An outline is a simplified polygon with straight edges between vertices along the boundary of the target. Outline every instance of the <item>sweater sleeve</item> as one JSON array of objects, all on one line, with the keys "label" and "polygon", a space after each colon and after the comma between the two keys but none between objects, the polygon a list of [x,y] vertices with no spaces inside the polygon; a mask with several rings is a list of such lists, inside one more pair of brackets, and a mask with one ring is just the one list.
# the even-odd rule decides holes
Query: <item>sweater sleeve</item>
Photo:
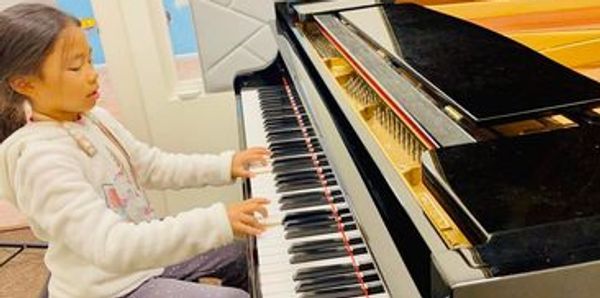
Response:
[{"label": "sweater sleeve", "polygon": [[234,181],[231,176],[231,165],[234,152],[229,150],[218,155],[204,154],[182,154],[168,153],[139,141],[124,127],[106,111],[96,108],[94,113],[120,140],[131,155],[132,162],[139,174],[140,182],[144,187],[160,189],[178,189],[190,187],[200,187],[208,185],[218,186],[233,183]]},{"label": "sweater sleeve", "polygon": [[222,204],[216,204],[206,209],[196,208],[173,217],[136,224],[122,220],[116,213],[106,207],[104,198],[100,197],[88,181],[82,168],[81,153],[75,148],[50,144],[36,145],[34,149],[28,146],[17,160],[14,175],[14,187],[19,207],[48,237],[50,242],[60,242],[101,268],[111,272],[125,272],[162,267],[180,262],[195,255],[226,244],[234,239],[225,209]]}]

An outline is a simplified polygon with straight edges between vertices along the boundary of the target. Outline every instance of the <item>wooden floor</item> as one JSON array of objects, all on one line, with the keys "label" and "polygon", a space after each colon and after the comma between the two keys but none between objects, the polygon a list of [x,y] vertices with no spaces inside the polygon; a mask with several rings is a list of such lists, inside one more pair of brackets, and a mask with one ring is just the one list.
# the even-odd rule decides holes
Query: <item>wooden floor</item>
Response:
[{"label": "wooden floor", "polygon": [[[6,264],[0,268],[0,297],[38,297],[46,282],[48,275],[48,271],[45,266],[43,260],[45,250],[39,249],[26,249]],[[37,241],[29,229],[20,229],[20,230],[0,232],[0,242],[25,242],[30,241],[35,242]],[[0,262],[3,262],[14,253],[18,250],[14,248],[0,248]]]}]

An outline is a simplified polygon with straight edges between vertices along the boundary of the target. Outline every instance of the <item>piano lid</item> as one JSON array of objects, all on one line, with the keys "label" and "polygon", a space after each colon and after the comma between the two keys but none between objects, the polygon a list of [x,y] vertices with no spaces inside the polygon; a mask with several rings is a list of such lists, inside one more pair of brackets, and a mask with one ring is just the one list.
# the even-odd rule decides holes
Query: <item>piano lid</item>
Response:
[{"label": "piano lid", "polygon": [[342,12],[343,16],[367,37],[397,58],[424,79],[438,91],[443,93],[446,101],[476,122],[482,123],[513,118],[533,117],[546,112],[572,107],[597,103],[600,99],[600,84],[550,59],[523,45],[497,33],[457,18],[453,17],[413,4],[391,4],[378,7]]},{"label": "piano lid", "polygon": [[539,268],[551,263],[567,264],[585,260],[600,258],[600,128],[592,126],[560,130],[544,133],[443,148],[425,153],[423,157],[424,181],[426,185],[462,228],[474,241],[483,261],[495,267],[496,272],[517,272],[528,266]]}]

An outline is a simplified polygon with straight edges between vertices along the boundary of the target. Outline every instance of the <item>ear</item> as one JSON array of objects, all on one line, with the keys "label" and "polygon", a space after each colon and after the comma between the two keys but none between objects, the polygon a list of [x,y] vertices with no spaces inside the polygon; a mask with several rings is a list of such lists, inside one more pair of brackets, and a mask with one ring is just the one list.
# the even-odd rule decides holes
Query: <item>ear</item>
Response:
[{"label": "ear", "polygon": [[16,92],[29,98],[31,98],[34,92],[34,86],[33,82],[31,78],[27,76],[16,76],[18,77],[10,78],[9,80],[9,84],[12,89]]}]

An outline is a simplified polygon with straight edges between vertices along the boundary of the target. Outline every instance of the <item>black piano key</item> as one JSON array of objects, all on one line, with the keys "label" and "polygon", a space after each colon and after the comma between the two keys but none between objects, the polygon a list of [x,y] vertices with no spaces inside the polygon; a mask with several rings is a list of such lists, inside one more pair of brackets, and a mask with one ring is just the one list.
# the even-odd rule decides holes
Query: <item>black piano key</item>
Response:
[{"label": "black piano key", "polygon": [[[275,134],[284,132],[297,131],[302,131],[302,128],[298,127],[296,128],[288,129],[284,129],[276,130],[278,129],[268,130],[266,136],[268,137]],[[312,125],[307,127],[303,127],[308,131],[313,131]]]},{"label": "black piano key", "polygon": [[[266,118],[263,121],[263,126],[266,132],[273,130],[297,129],[302,128],[302,126],[297,120],[295,116],[283,116],[281,117]],[[311,125],[308,123],[303,123],[303,125]]]},{"label": "black piano key", "polygon": [[302,138],[304,137],[302,132],[300,131],[290,131],[292,132],[280,133],[276,134],[266,137],[268,143],[277,142],[275,141],[289,140]]},{"label": "black piano key", "polygon": [[[290,124],[294,124],[298,125],[298,118],[294,115],[286,115],[288,116],[268,119],[263,119],[263,126],[268,129],[270,125]],[[302,119],[303,121],[304,123],[304,119]]]},{"label": "black piano key", "polygon": [[276,174],[280,172],[284,172],[305,169],[314,168],[318,167],[329,166],[329,161],[325,159],[318,160],[314,161],[309,159],[305,160],[299,160],[286,162],[282,162],[277,164],[272,165],[272,172]]},{"label": "black piano key", "polygon": [[284,237],[287,241],[288,240],[305,237],[320,235],[333,233],[338,232],[338,225],[332,224],[334,225],[328,225],[321,227],[311,229],[307,230],[301,230],[289,231],[285,233]]},{"label": "black piano key", "polygon": [[[285,183],[278,186],[277,187],[278,192],[281,193],[301,190],[306,189],[311,189],[318,188],[323,186],[323,182],[317,180],[315,181],[302,181]],[[329,179],[325,181],[327,186],[334,186],[338,184],[336,179]]]},{"label": "black piano key", "polygon": [[322,174],[318,174],[316,170],[310,171],[303,171],[292,173],[277,173],[274,179],[276,181],[276,185],[283,183],[287,183],[302,180],[315,180],[320,178],[318,177],[330,177],[334,175],[331,173],[331,169],[327,169],[326,171],[322,171]]},{"label": "black piano key", "polygon": [[[343,298],[359,296],[364,296],[364,292],[360,284],[356,284],[354,285],[333,287],[328,289],[312,291],[301,294],[300,298]],[[385,292],[382,284],[379,280],[375,282],[366,283],[368,295],[372,295]]]},{"label": "black piano key", "polygon": [[259,103],[261,107],[262,108],[270,106],[285,105],[289,105],[292,103],[291,102],[287,96],[282,94],[272,93],[274,94],[264,94],[262,97],[259,93]]},{"label": "black piano key", "polygon": [[[309,154],[307,153],[302,155],[285,157],[273,159],[273,160],[272,164],[276,165],[288,162],[301,161],[309,160],[310,161],[314,158],[316,158],[320,160],[324,160],[326,155],[322,154]],[[300,143],[304,143],[304,148],[307,149],[306,147],[306,143],[302,140],[296,139],[292,140],[289,141],[292,141],[289,148],[293,147],[297,147],[301,148]],[[279,144],[280,145],[286,146],[288,144],[281,144],[281,142],[277,143],[273,142],[272,145],[274,146]]]},{"label": "black piano key", "polygon": [[312,199],[317,200],[323,197],[324,197],[324,192],[320,190],[316,191],[312,191],[300,193],[286,194],[281,196],[278,201],[280,203],[290,202],[298,200],[310,200]]},{"label": "black piano key", "polygon": [[[283,203],[287,201],[293,201],[298,199],[302,200],[300,199],[314,198],[318,196],[321,197],[325,197],[325,193],[321,190],[317,190],[319,191],[313,191],[300,193],[286,194],[282,195],[280,199],[279,200],[280,203]],[[338,190],[332,190],[334,191],[330,191],[331,196],[340,196],[342,191]]]},{"label": "black piano key", "polygon": [[[335,216],[330,211],[329,214],[318,214],[301,217],[296,218],[289,220],[284,217],[283,224],[285,229],[291,228],[295,226],[303,226],[308,225],[311,223],[319,224],[320,223],[330,223],[335,222]],[[338,216],[343,217],[347,217],[352,215],[345,213],[347,214],[338,214]]]},{"label": "black piano key", "polygon": [[299,253],[295,254],[290,257],[290,264],[297,264],[314,261],[328,259],[332,259],[346,256],[349,254],[344,247],[339,247],[337,248],[331,248],[319,250],[314,250],[308,253]]},{"label": "black piano key", "polygon": [[287,92],[283,89],[277,89],[273,90],[258,90],[258,98],[260,102],[269,102],[275,100],[281,100],[286,102],[290,102],[289,96]]},{"label": "black piano key", "polygon": [[356,230],[356,225],[353,221],[352,223],[344,224],[340,225],[336,224],[325,225],[314,227],[309,228],[311,229],[296,229],[288,231],[284,234],[284,238],[288,240],[293,239],[312,236],[327,234],[338,232],[340,228],[345,231],[349,231]]},{"label": "black piano key", "polygon": [[285,89],[283,85],[268,85],[264,86],[259,86],[255,88],[258,92],[260,94],[262,94],[274,92],[285,92]]},{"label": "black piano key", "polygon": [[333,217],[324,218],[314,221],[306,221],[293,225],[285,224],[284,229],[285,233],[284,237],[288,237],[288,239],[292,239],[316,235],[321,235],[327,233],[333,233],[327,231],[339,232],[340,228],[346,231],[354,230],[355,222],[352,216],[348,215],[348,216],[336,219]]},{"label": "black piano key", "polygon": [[306,125],[310,124],[310,121],[306,113],[292,113],[292,114],[273,117],[264,118],[263,120],[263,124],[268,125],[284,123],[294,123],[299,124],[300,122],[304,125]]},{"label": "black piano key", "polygon": [[332,173],[332,169],[330,168],[321,168],[320,172],[316,172],[318,171],[313,169],[312,170],[296,171],[292,172],[278,173],[275,176],[275,180],[276,182],[293,180],[297,179],[301,179],[309,177],[318,177],[318,173],[324,174]]},{"label": "black piano key", "polygon": [[331,220],[332,221],[334,217],[331,212],[330,210],[327,214],[319,214],[309,215],[292,219],[286,219],[285,216],[282,222],[284,228],[290,226],[296,226],[312,222],[319,222]]},{"label": "black piano key", "polygon": [[302,154],[306,154],[307,150],[305,143],[303,141],[304,145],[303,147],[301,144],[268,144],[267,146],[271,152],[272,154],[271,158],[276,158],[275,154],[287,154],[291,152],[298,152],[294,155]]},{"label": "black piano key", "polygon": [[263,113],[272,111],[280,109],[288,109],[293,111],[291,112],[294,112],[294,108],[297,110],[304,109],[304,106],[301,104],[297,104],[297,102],[294,106],[292,103],[288,101],[282,100],[279,98],[273,98],[273,100],[265,101],[260,102],[261,110]]},{"label": "black piano key", "polygon": [[[283,141],[274,142],[269,144],[268,145],[272,151],[279,149],[286,149],[297,148],[308,149],[308,146],[305,139],[299,139],[295,140],[291,140],[283,142]],[[317,146],[320,147],[320,144],[316,138],[312,138],[309,143],[316,149]]]},{"label": "black piano key", "polygon": [[[332,210],[329,208],[323,208],[321,209],[305,211],[300,211],[288,212],[284,217],[282,222],[287,222],[306,219],[313,216],[328,216],[332,214]],[[337,214],[340,216],[351,213],[349,209],[344,207],[337,210]]]},{"label": "black piano key", "polygon": [[317,158],[314,160],[308,157],[309,158],[306,157],[302,158],[293,158],[282,160],[278,160],[272,161],[271,165],[275,168],[276,167],[282,168],[289,167],[298,167],[307,165],[311,166],[315,165],[315,162],[323,162],[327,160],[323,157]]},{"label": "black piano key", "polygon": [[[272,142],[284,140],[296,139],[300,138],[304,138],[304,132],[300,131],[288,131],[290,132],[285,132],[274,134],[270,136],[267,136],[267,142]],[[316,136],[314,132],[312,131],[307,131],[306,134],[310,137],[314,137]]]},{"label": "black piano key", "polygon": [[289,157],[298,155],[303,154],[322,154],[323,152],[321,147],[319,146],[315,146],[314,145],[312,153],[306,146],[302,147],[297,146],[295,147],[287,147],[283,148],[271,149],[271,157],[274,158],[278,158]]},{"label": "black piano key", "polygon": [[289,129],[271,130],[267,132],[267,137],[271,137],[283,134],[295,132],[301,132],[299,133],[305,132],[310,135],[314,135],[315,133],[314,129],[310,126],[304,126],[302,127],[298,127],[291,129]]},{"label": "black piano key", "polygon": [[288,116],[293,116],[295,115],[294,111],[290,109],[289,110],[285,110],[281,109],[276,111],[265,112],[261,113],[264,120],[265,119],[270,119]]},{"label": "black piano key", "polygon": [[350,249],[353,255],[359,255],[367,253],[367,250],[364,244],[359,244],[347,247],[343,245],[318,249],[310,250],[305,252],[292,254],[290,258],[290,264],[296,264],[314,261],[326,259],[332,259],[346,256],[349,254],[347,249]]},{"label": "black piano key", "polygon": [[295,171],[311,170],[316,171],[318,167],[327,167],[330,165],[328,161],[319,161],[315,164],[307,162],[296,162],[285,164],[281,164],[271,167],[272,173],[276,174],[281,173],[287,173]]},{"label": "black piano key", "polygon": [[284,98],[275,96],[267,99],[265,98],[261,101],[259,103],[262,111],[266,111],[270,109],[273,109],[285,107],[292,107],[291,103]]},{"label": "black piano key", "polygon": [[[277,164],[289,162],[300,161],[309,160],[307,161],[312,161],[313,157],[319,160],[324,160],[326,159],[324,154],[307,154],[305,155],[295,156],[283,158],[281,158],[273,160],[273,164]],[[299,139],[294,139],[297,140]]]},{"label": "black piano key", "polygon": [[311,207],[315,206],[333,204],[337,204],[345,202],[345,199],[341,196],[331,198],[331,203],[327,198],[323,197],[318,200],[301,200],[283,203],[280,207],[280,210],[285,211],[301,208]]},{"label": "black piano key", "polygon": [[[352,285],[359,284],[359,280],[355,272],[348,273],[339,275],[333,275],[326,277],[315,279],[301,281],[296,285],[295,292],[303,292],[328,289],[346,285]],[[360,273],[363,282],[374,282],[380,280],[375,270],[371,270],[369,271]]]},{"label": "black piano key", "polygon": [[295,116],[299,114],[306,114],[306,111],[302,108],[298,108],[281,106],[279,107],[272,107],[262,111],[261,114],[262,115],[264,119],[268,119],[275,118],[283,116]]},{"label": "black piano key", "polygon": [[265,99],[259,102],[261,110],[261,112],[268,112],[268,111],[280,108],[288,108],[292,109],[295,107],[297,108],[295,109],[304,108],[304,107],[301,103],[297,103],[293,104],[289,101],[284,98],[274,96],[268,99]]},{"label": "black piano key", "polygon": [[[280,85],[274,88],[258,88],[257,90],[259,94],[260,95],[264,95],[279,94],[287,97],[288,95],[288,89],[284,87]],[[292,95],[297,96],[295,90],[291,89],[290,91]]]},{"label": "black piano key", "polygon": [[308,229],[321,226],[333,224],[337,222],[348,223],[353,221],[353,218],[351,214],[345,214],[338,217],[332,215],[326,216],[320,216],[310,217],[305,219],[293,221],[284,222],[284,229],[287,231],[292,231],[298,229]]},{"label": "black piano key", "polygon": [[306,145],[307,140],[311,142],[318,140],[314,137],[311,137],[307,139],[305,138],[301,138],[289,140],[274,141],[270,143],[269,142],[269,147],[280,146],[296,146],[302,144]]},{"label": "black piano key", "polygon": [[[337,247],[345,245],[344,239],[340,238],[329,239],[308,241],[297,242],[292,244],[288,249],[289,254],[306,252],[309,250],[320,249],[332,247]],[[347,239],[349,245],[354,245],[363,243],[362,238],[357,236]]]},{"label": "black piano key", "polygon": [[[328,165],[329,163],[324,159],[320,159],[319,164],[327,162],[327,165],[314,165],[313,162],[306,160],[300,160],[290,161],[290,163],[280,163],[270,166],[280,168],[280,171],[275,173],[275,180],[277,184],[286,183],[291,183],[304,180],[308,180],[312,181],[321,179],[331,179],[335,177]],[[283,169],[286,164],[295,167],[288,170]],[[301,164],[307,166],[306,168],[300,168]]]},{"label": "black piano key", "polygon": [[271,157],[273,158],[284,157],[302,154],[306,154],[309,153],[308,149],[304,146],[305,147],[297,146],[270,146],[269,150],[270,150],[272,154]]},{"label": "black piano key", "polygon": [[[295,271],[292,277],[294,281],[298,281],[307,279],[311,279],[338,274],[351,272],[355,272],[354,264],[350,263],[344,263],[346,264],[341,264],[320,266],[307,268],[301,268]],[[369,262],[363,263],[357,263],[357,270],[362,271],[370,270],[375,268],[373,263]]]},{"label": "black piano key", "polygon": [[285,175],[280,175],[284,178],[279,178],[279,173],[276,173],[275,181],[276,186],[282,185],[286,185],[303,184],[309,182],[318,182],[322,181],[335,180],[335,175],[330,171],[318,174],[315,169],[312,173],[308,172],[298,173],[295,175],[291,175],[286,177]]}]

